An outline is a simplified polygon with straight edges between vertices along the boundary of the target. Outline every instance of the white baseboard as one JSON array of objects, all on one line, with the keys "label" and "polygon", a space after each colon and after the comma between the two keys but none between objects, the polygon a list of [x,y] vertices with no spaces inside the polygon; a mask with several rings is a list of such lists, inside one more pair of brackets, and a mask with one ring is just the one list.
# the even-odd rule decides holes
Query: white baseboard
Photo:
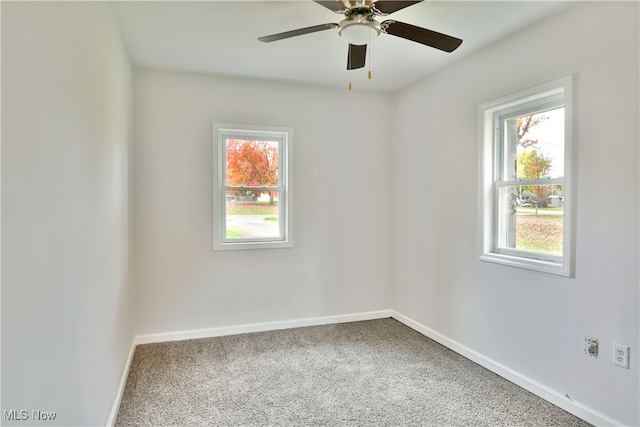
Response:
[{"label": "white baseboard", "polygon": [[623,426],[624,424],[581,403],[571,399],[557,391],[501,364],[443,335],[438,332],[419,323],[410,318],[392,310],[391,317],[431,339],[495,373],[568,412],[596,426]]},{"label": "white baseboard", "polygon": [[214,337],[247,333],[311,326],[325,325],[370,320],[392,317],[392,310],[381,310],[376,311],[350,314],[290,320],[284,321],[268,322],[235,326],[221,327],[153,334],[147,334],[135,336],[125,365],[123,369],[115,400],[106,426],[114,426],[135,350],[136,345],[162,342]]},{"label": "white baseboard", "polygon": [[324,325],[387,318],[392,317],[392,310],[377,311],[340,315],[309,318],[280,321],[221,327],[153,334],[148,334],[140,335],[135,338],[135,345],[142,344],[162,342],[215,337],[265,331],[295,328],[300,327]]},{"label": "white baseboard", "polygon": [[114,426],[115,424],[120,405],[127,380],[128,374],[130,369],[134,354],[135,350],[135,338],[134,336],[126,361],[121,374],[121,378],[116,392],[116,396],[106,425],[109,426]]},{"label": "white baseboard", "polygon": [[114,426],[136,345],[152,343],[214,337],[247,333],[351,322],[387,318],[391,317],[431,339],[540,397],[576,416],[596,426],[623,426],[624,424],[577,401],[569,399],[561,393],[542,384],[463,345],[416,321],[393,310],[376,311],[342,315],[319,317],[231,326],[153,334],[147,334],[135,336],[122,375],[115,400],[109,418],[108,426]]},{"label": "white baseboard", "polygon": [[308,326],[329,325],[337,323],[356,322],[364,320],[383,319],[391,316],[392,310],[381,310],[361,313],[345,314],[335,316],[311,317],[303,319],[285,320],[273,322],[255,323],[245,325],[231,326],[223,326],[215,328],[200,329],[196,329],[188,331],[182,331],[153,334],[138,335],[134,341],[136,345],[170,341],[178,341],[202,338],[220,337],[227,335],[233,335],[244,334],[253,332],[276,331],[274,330],[297,328]]}]

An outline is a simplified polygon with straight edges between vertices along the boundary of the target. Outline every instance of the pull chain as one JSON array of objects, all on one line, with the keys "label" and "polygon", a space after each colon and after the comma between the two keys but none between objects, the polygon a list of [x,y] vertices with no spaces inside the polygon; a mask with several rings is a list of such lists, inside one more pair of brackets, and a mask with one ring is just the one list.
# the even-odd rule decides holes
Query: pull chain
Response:
[{"label": "pull chain", "polygon": [[372,77],[371,68],[371,32],[369,32],[369,42],[367,45],[368,52],[367,56],[369,60],[368,63],[369,67],[368,74],[368,78],[370,81]]},{"label": "pull chain", "polygon": [[348,90],[351,91],[352,89],[352,79],[351,62],[351,54],[349,57],[349,79]]},{"label": "pull chain", "polygon": [[371,66],[371,48],[369,43],[368,47],[369,53],[368,51],[369,63],[368,78],[370,81],[372,77]]}]

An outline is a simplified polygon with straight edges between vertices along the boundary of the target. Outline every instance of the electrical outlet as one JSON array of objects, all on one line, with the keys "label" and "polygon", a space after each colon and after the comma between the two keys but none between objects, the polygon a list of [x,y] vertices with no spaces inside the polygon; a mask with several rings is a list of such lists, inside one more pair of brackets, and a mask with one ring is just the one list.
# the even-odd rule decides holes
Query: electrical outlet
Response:
[{"label": "electrical outlet", "polygon": [[598,357],[598,339],[597,339],[590,337],[585,337],[584,350],[585,354],[589,355],[596,358]]},{"label": "electrical outlet", "polygon": [[619,345],[621,344],[614,343],[614,364],[623,368],[629,369],[629,346]]}]

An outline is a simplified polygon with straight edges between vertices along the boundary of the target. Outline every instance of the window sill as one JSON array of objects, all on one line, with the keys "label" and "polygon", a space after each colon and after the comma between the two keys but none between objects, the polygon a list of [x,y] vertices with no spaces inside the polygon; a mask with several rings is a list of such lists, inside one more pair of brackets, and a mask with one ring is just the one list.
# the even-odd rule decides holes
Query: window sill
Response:
[{"label": "window sill", "polygon": [[289,240],[285,240],[283,241],[269,241],[261,242],[257,241],[235,242],[214,242],[213,249],[214,251],[237,250],[269,249],[285,248],[289,248],[293,247],[293,241]]},{"label": "window sill", "polygon": [[564,264],[549,261],[539,260],[531,258],[525,258],[517,256],[496,253],[490,252],[492,253],[484,253],[478,258],[482,261],[490,262],[510,266],[546,273],[566,277],[571,277],[569,269]]}]

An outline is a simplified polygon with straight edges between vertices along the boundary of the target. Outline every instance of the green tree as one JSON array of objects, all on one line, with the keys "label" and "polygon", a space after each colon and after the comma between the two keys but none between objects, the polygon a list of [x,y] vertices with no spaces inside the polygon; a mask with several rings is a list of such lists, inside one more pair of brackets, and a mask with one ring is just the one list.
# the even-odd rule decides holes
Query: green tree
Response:
[{"label": "green tree", "polygon": [[551,168],[552,163],[552,159],[546,156],[538,148],[530,148],[520,151],[517,156],[517,179],[534,180],[541,179],[547,177]]},{"label": "green tree", "polygon": [[[552,165],[552,159],[546,156],[538,148],[534,147],[525,149],[519,152],[517,156],[517,178],[524,180],[536,180],[544,178],[548,176]],[[536,209],[535,213],[537,216],[537,209],[541,206],[546,206],[547,199],[552,187],[543,185],[535,185],[533,186],[526,186],[521,189],[529,191],[535,195],[532,201]]]}]

